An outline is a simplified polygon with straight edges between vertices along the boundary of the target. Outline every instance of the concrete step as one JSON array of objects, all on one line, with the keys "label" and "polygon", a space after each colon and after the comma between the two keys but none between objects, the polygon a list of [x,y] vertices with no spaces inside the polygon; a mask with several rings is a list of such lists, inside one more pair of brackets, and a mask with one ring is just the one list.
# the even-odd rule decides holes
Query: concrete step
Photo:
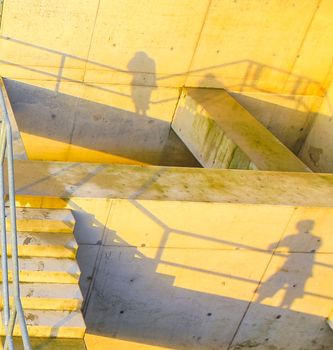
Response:
[{"label": "concrete step", "polygon": [[[75,220],[72,214],[71,210],[65,209],[46,209],[24,208],[17,208],[17,231],[34,232],[49,232],[72,233],[75,225]],[[7,224],[7,228],[10,228],[9,216],[10,212],[8,208],[6,208]]]},{"label": "concrete step", "polygon": [[[58,349],[65,350],[87,350],[83,339],[74,339],[40,338],[30,338],[30,342],[32,350],[60,350]],[[24,350],[21,337],[14,337],[14,350]],[[3,345],[5,342],[5,337],[1,337],[2,343]]]},{"label": "concrete step", "polygon": [[[27,325],[28,331],[30,337],[46,337],[69,338],[83,338],[85,331],[85,325],[83,317],[80,311],[64,311],[36,310],[26,309],[24,312]],[[17,322],[14,329],[14,336],[21,336],[21,330]],[[1,323],[0,331],[0,335],[4,336],[4,329]],[[2,321],[2,311],[0,314]]]},{"label": "concrete step", "polygon": [[[18,232],[18,250],[19,256],[24,257],[45,257],[64,258],[68,258],[75,259],[78,247],[78,246],[74,237],[73,233],[37,232]],[[8,243],[7,247],[9,256],[11,254],[11,235],[8,235]]]},{"label": "concrete step", "polygon": [[[28,283],[21,283],[20,286],[21,298],[22,304],[24,309],[45,310],[56,310],[69,311],[78,310],[81,308],[83,299],[81,291],[77,284],[58,284]],[[3,300],[0,298],[0,307],[3,308]],[[12,295],[12,286],[10,283],[10,295]],[[2,295],[2,285],[0,285],[0,290]]]},{"label": "concrete step", "polygon": [[[76,260],[68,259],[47,258],[35,257],[30,258],[19,258],[20,280],[23,284],[25,282],[32,283],[78,283],[80,275],[80,270]],[[9,259],[9,280],[12,281],[11,266],[11,259]]]},{"label": "concrete step", "polygon": [[[30,338],[30,343],[33,350],[60,350],[58,349],[65,350],[87,350],[83,339],[68,339],[46,338]],[[14,346],[15,350],[24,350],[21,338],[19,337],[14,337]],[[2,337],[2,341],[4,344],[4,337]]]}]

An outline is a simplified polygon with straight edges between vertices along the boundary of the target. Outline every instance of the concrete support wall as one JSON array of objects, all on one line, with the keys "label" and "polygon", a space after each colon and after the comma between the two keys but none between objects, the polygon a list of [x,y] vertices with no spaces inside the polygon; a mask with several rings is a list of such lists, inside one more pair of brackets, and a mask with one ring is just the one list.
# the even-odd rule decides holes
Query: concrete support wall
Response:
[{"label": "concrete support wall", "polygon": [[[30,157],[37,159],[76,160],[119,162],[145,162],[157,164],[168,151],[168,144],[177,155],[179,146],[166,138],[178,96],[178,88],[182,86],[221,87],[239,93],[239,101],[258,113],[253,113],[294,152],[299,150],[319,104],[317,100],[324,95],[332,76],[330,48],[333,42],[332,17],[333,7],[330,0],[286,1],[273,0],[263,4],[253,0],[237,1],[204,0],[169,1],[151,0],[138,4],[132,1],[85,0],[79,4],[75,0],[57,2],[33,0],[5,1],[0,38],[0,75],[38,89],[47,89],[45,95],[55,103],[39,108],[37,101],[34,109],[23,103],[17,107],[25,144]],[[103,119],[113,125],[119,123],[120,132],[125,129],[124,136],[130,125],[140,134],[137,153],[127,144],[128,137],[114,139],[110,146],[111,126],[104,134],[100,132],[105,126]],[[56,102],[64,96],[74,97],[76,108],[60,116]],[[46,143],[52,151],[48,154],[42,152]],[[43,126],[46,122],[52,124],[52,130],[46,130]],[[37,111],[38,123],[30,115]],[[95,127],[99,133],[99,141],[95,140]],[[12,92],[16,103],[16,97],[18,93]],[[151,131],[149,121],[155,126]],[[54,130],[61,130],[61,137]],[[56,118],[63,119],[57,125]]]},{"label": "concrete support wall", "polygon": [[325,324],[325,318],[333,307],[332,229],[333,225],[333,175],[319,175],[311,173],[285,173],[257,171],[170,168],[16,161],[17,205],[52,208],[64,207],[73,209],[78,223],[75,234],[80,245],[78,258],[82,269],[81,285],[86,299],[85,314],[88,327],[86,338],[88,346],[95,350],[112,348],[127,349],[228,349],[251,348],[255,344],[272,348],[309,349],[329,349],[333,341],[333,333]]},{"label": "concrete support wall", "polygon": [[333,152],[332,154],[333,146],[333,84],[331,84],[317,115],[312,127],[312,128],[300,153],[300,157],[316,171],[321,172],[333,172]]},{"label": "concrete support wall", "polygon": [[178,89],[140,87],[142,96],[151,95],[149,115],[143,115],[136,112],[131,96],[132,87],[128,86],[105,86],[93,87],[79,83],[63,83],[60,91],[53,91],[54,82],[42,81],[35,81],[33,86],[30,81],[20,81],[6,80],[6,85],[23,141],[24,141],[29,159],[42,160],[73,161],[83,161],[113,163],[198,166],[197,162],[180,140],[170,129],[171,120],[178,98]]},{"label": "concrete support wall", "polygon": [[184,88],[178,104],[172,124],[172,128],[192,152],[204,167],[209,168],[254,169],[276,171],[295,171],[306,172],[311,170],[303,163],[285,146],[244,108],[225,90],[218,89]]}]

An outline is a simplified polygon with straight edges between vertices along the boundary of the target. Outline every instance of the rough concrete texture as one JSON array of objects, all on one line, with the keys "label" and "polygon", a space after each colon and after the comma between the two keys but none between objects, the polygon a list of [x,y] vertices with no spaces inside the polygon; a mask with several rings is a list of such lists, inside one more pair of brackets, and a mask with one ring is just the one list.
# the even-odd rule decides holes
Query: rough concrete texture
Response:
[{"label": "rough concrete texture", "polygon": [[[60,349],[65,350],[86,350],[86,348],[83,340],[79,339],[68,339],[46,338],[30,338],[31,344],[33,350],[56,350]],[[15,349],[20,350],[24,350],[24,348],[21,339],[18,337],[14,337],[14,343]]]},{"label": "rough concrete texture", "polygon": [[[0,41],[0,73],[11,81],[9,88],[15,111],[29,157],[34,159],[134,163],[143,162],[168,165],[195,164],[193,158],[176,137],[168,137],[170,123],[179,94],[177,89],[183,86],[223,88],[243,94],[255,94],[256,103],[240,96],[240,102],[258,112],[257,119],[270,119],[268,125],[279,139],[295,152],[301,148],[320,104],[319,100],[324,96],[332,78],[330,45],[333,41],[331,17],[333,4],[328,0],[310,0],[306,2],[271,0],[262,6],[255,1],[227,2],[216,0],[157,1],[150,0],[139,6],[130,0],[122,1],[120,5],[115,1],[86,0],[78,7],[75,1],[63,1],[57,5],[50,2],[15,0],[4,4]],[[18,91],[24,91],[31,101],[17,100]],[[313,60],[313,51],[319,59]],[[49,152],[43,151],[47,143]],[[145,31],[140,30],[144,23]]]},{"label": "rough concrete texture", "polygon": [[[12,135],[13,149],[13,155],[14,159],[28,159],[20,131],[19,131],[15,116],[14,115],[7,91],[5,87],[3,79],[0,76],[0,89],[2,94],[4,98],[5,104],[7,110],[8,116],[10,123]],[[2,6],[3,5],[0,5],[0,11]]]},{"label": "rough concrete texture", "polygon": [[[19,205],[72,208],[78,223],[75,234],[79,242],[79,264],[83,270],[80,281],[85,298],[84,313],[88,327],[85,339],[89,349],[229,349],[292,349],[328,349],[333,340],[333,335],[324,321],[333,307],[331,258],[333,251],[331,235],[333,203],[332,198],[332,174],[288,173],[234,170],[170,168],[112,165],[57,163],[16,161],[18,200]],[[28,180],[24,175],[28,170],[31,176]]]},{"label": "rough concrete texture", "polygon": [[[310,206],[325,206],[329,207],[333,205],[333,175],[329,174],[258,171],[187,168],[143,166],[94,164],[81,163],[43,162],[33,161],[15,161],[17,201],[21,205],[39,208],[67,208],[75,209],[75,201],[81,201],[82,207],[104,219],[110,199],[127,199],[229,203],[260,204],[295,206],[299,205]],[[96,213],[96,203],[105,209]],[[81,214],[77,206],[78,214],[75,210],[75,215]],[[25,176],[28,170],[29,177]]]},{"label": "rough concrete texture", "polygon": [[315,171],[322,172],[333,172],[333,161],[331,149],[332,149],[333,115],[333,84],[331,84],[329,89],[320,108],[307,138],[300,152],[300,157],[310,165]]},{"label": "rough concrete texture", "polygon": [[[178,137],[170,129],[171,120],[178,98],[178,89],[136,87],[138,96],[132,96],[132,87],[120,86],[110,87],[111,92],[103,91],[103,85],[99,89],[81,85],[77,83],[71,83],[68,90],[53,91],[51,82],[33,82],[26,81],[20,82],[7,80],[6,84],[20,132],[26,147],[28,159],[71,161],[89,161],[93,162],[193,166],[199,166],[195,159]],[[136,110],[135,99],[139,99],[138,103],[151,105],[149,111],[142,113]]]},{"label": "rough concrete texture", "polygon": [[182,93],[175,114],[172,127],[204,167],[213,168],[252,169],[283,171],[295,171],[306,172],[311,170],[303,163],[285,146],[259,122],[226,91],[219,89],[193,89],[185,88]]},{"label": "rough concrete texture", "polygon": [[[83,338],[85,330],[85,324],[80,310],[83,298],[78,283],[80,276],[80,270],[76,259],[77,244],[73,235],[75,220],[70,210],[63,209],[17,208],[17,216],[19,267],[19,273],[21,292],[21,299],[28,330],[29,337],[42,337]],[[10,296],[9,301],[13,306],[13,286],[12,259],[8,258],[8,275]],[[16,324],[14,330],[14,335],[18,337],[21,333],[20,325]],[[10,235],[8,231],[8,251],[11,256],[12,251]],[[0,335],[6,334],[1,320]],[[3,310],[4,301],[1,297],[1,309]],[[9,207],[7,210],[7,217],[9,217]],[[38,346],[44,346],[41,341]],[[35,341],[34,346],[38,345]]]}]

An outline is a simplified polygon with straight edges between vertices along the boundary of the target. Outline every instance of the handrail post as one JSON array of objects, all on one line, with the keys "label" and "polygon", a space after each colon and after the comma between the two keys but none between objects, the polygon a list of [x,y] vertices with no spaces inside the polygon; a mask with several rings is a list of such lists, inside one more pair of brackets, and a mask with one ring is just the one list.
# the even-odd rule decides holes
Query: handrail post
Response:
[{"label": "handrail post", "polygon": [[[12,131],[3,94],[1,90],[0,95],[0,107],[3,115],[0,137],[0,162],[0,207],[2,255],[2,274],[4,309],[4,324],[6,337],[4,346],[4,350],[13,350],[14,348],[12,336],[17,317],[20,326],[23,344],[25,350],[31,350],[30,342],[20,296],[19,275],[18,247],[17,240],[16,213],[15,193],[14,172],[13,150]],[[6,223],[7,225],[5,206],[4,175],[4,162],[5,150],[7,150],[8,188],[10,211],[11,248],[12,266],[12,284],[13,302],[10,309],[9,296],[8,265],[7,238]],[[8,313],[11,308],[10,315]]]},{"label": "handrail post", "polygon": [[8,332],[8,327],[10,314],[9,295],[8,272],[8,260],[7,244],[6,223],[5,202],[4,179],[4,172],[3,170],[4,166],[4,162],[6,142],[6,136],[5,123],[3,122],[1,126],[0,139],[0,204],[0,209],[1,231],[1,249],[2,279],[3,301],[3,319],[6,337],[8,337],[8,346],[10,350],[14,349],[12,337]]}]

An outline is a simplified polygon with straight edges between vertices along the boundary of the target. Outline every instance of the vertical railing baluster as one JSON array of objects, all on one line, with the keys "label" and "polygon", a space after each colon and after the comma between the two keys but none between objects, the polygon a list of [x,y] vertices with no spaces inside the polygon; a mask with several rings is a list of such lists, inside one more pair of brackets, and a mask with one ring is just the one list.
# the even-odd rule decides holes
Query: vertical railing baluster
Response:
[{"label": "vertical railing baluster", "polygon": [[[1,240],[2,246],[2,280],[3,286],[4,324],[6,337],[4,346],[4,350],[10,350],[14,349],[13,340],[12,336],[17,317],[20,325],[22,339],[25,350],[31,350],[30,342],[20,296],[19,275],[18,247],[17,240],[16,214],[15,191],[13,149],[12,132],[4,97],[2,92],[0,92],[0,107],[3,115],[0,138],[0,197]],[[7,225],[5,205],[4,174],[4,166],[5,150],[7,150],[8,188],[10,211],[11,250],[12,266],[12,284],[13,302],[11,307],[9,300],[8,265],[7,238],[6,223]]]},{"label": "vertical railing baluster", "polygon": [[7,256],[8,256],[7,247],[6,220],[5,205],[4,174],[4,162],[6,142],[6,131],[5,124],[4,122],[1,123],[0,142],[0,209],[1,231],[1,247],[2,279],[3,301],[3,319],[5,332],[9,349],[12,350],[14,349],[13,342],[11,334],[8,334],[8,327],[10,314],[9,297],[8,270],[8,263]]}]

